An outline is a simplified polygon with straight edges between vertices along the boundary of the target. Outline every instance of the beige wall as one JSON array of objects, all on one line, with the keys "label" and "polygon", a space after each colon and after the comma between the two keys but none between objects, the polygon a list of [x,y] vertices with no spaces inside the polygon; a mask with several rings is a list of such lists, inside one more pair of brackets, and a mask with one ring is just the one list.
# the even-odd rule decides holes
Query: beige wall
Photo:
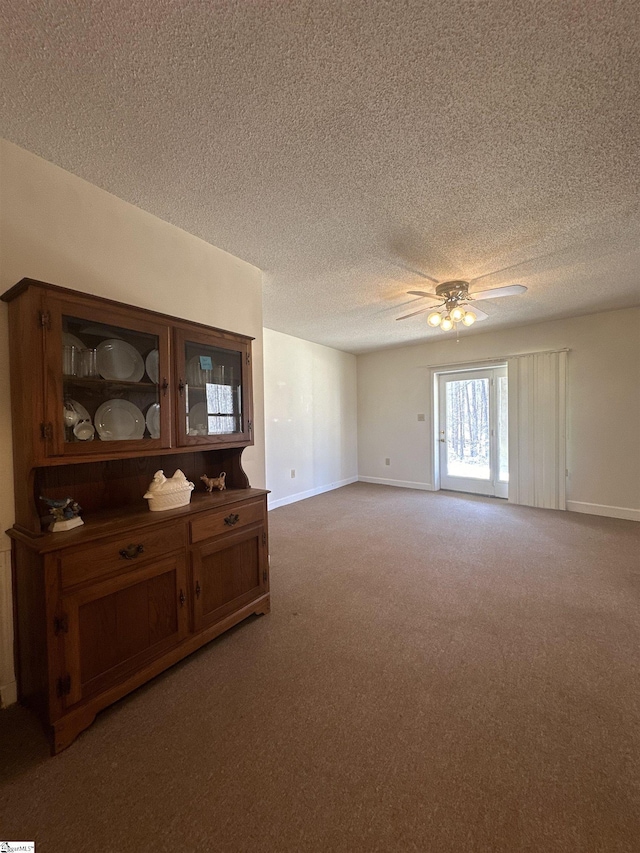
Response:
[{"label": "beige wall", "polygon": [[[432,426],[429,420],[430,404],[429,367],[460,362],[469,362],[541,350],[569,348],[568,360],[567,495],[569,509],[640,519],[640,309],[634,308],[480,334],[460,334],[458,344],[453,338],[358,356],[358,440],[360,477],[431,489],[433,482],[431,456]],[[417,413],[426,413],[426,422],[418,422]],[[385,466],[385,458],[390,458],[391,466]]]},{"label": "beige wall", "polygon": [[[267,486],[272,492],[269,499],[271,509],[357,480],[356,356],[274,331],[264,329],[265,378],[265,413]],[[292,468],[296,475],[291,477]]]},{"label": "beige wall", "polygon": [[[573,509],[621,508],[640,513],[640,335],[640,308],[483,334],[461,334],[459,343],[449,340],[355,356],[264,329],[266,394],[263,390],[263,349],[261,271],[9,143],[0,142],[0,293],[27,276],[225,328],[254,336],[255,446],[246,450],[242,461],[253,485],[265,486],[265,442],[263,416],[267,417],[267,487],[272,489],[271,506],[278,506],[362,478],[431,488],[429,366],[486,359],[545,349],[569,347],[568,412],[568,499]],[[0,491],[0,704],[15,696],[12,667],[8,539],[2,532],[13,523],[12,464],[6,305],[0,302],[0,477],[5,487]],[[427,421],[418,423],[417,413],[426,413]]]},{"label": "beige wall", "polygon": [[[26,276],[228,329],[255,337],[254,348],[255,446],[244,451],[243,464],[253,486],[265,486],[262,335],[262,279],[260,270],[13,145],[2,140],[0,150],[1,203],[0,208],[0,293]],[[0,523],[2,532],[13,524],[12,461],[7,340],[7,306],[0,302],[0,476],[4,487],[0,491]],[[0,686],[10,690],[6,682],[11,658],[4,631],[0,635]],[[11,617],[7,597],[0,595],[0,620],[6,626]],[[0,591],[6,588],[7,560],[0,561]],[[0,551],[7,551],[10,541],[0,532]]]}]

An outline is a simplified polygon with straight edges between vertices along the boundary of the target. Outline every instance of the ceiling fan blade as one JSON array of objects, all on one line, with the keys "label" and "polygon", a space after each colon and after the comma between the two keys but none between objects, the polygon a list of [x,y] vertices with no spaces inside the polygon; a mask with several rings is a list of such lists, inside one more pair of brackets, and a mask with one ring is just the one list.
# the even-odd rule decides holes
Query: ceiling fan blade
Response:
[{"label": "ceiling fan blade", "polygon": [[404,315],[400,317],[396,318],[396,320],[401,320],[424,313],[428,311],[432,311],[434,306],[429,306],[424,308],[423,308],[414,312]]},{"label": "ceiling fan blade", "polygon": [[475,314],[478,321],[486,319],[490,316],[470,301],[469,307],[471,311]]},{"label": "ceiling fan blade", "polygon": [[498,298],[520,294],[527,291],[527,287],[523,285],[515,284],[513,285],[505,286],[486,290],[469,293],[469,297],[473,300],[488,299]]},{"label": "ceiling fan blade", "polygon": [[431,298],[439,301],[442,299],[438,295],[422,291],[408,291],[407,293],[410,295],[414,295],[418,296]]}]

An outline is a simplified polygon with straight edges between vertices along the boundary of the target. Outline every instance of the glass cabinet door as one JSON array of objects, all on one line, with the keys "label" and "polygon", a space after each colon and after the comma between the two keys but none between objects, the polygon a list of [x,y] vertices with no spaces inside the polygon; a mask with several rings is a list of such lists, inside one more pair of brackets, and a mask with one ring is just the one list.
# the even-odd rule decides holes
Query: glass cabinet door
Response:
[{"label": "glass cabinet door", "polygon": [[170,446],[169,406],[162,403],[167,397],[168,331],[166,327],[143,320],[137,323],[134,311],[130,317],[108,312],[83,311],[80,306],[61,304],[56,318],[62,339],[53,334],[48,354],[49,361],[57,362],[54,374],[61,377],[61,386],[56,394],[56,416],[52,415],[54,437],[58,452],[68,455],[103,452],[109,449],[134,449],[138,443],[141,448]]},{"label": "glass cabinet door", "polygon": [[247,406],[250,395],[247,390],[250,356],[249,343],[229,341],[206,334],[192,333],[177,329],[178,378],[178,440],[180,444],[205,444],[250,439],[251,421]]}]

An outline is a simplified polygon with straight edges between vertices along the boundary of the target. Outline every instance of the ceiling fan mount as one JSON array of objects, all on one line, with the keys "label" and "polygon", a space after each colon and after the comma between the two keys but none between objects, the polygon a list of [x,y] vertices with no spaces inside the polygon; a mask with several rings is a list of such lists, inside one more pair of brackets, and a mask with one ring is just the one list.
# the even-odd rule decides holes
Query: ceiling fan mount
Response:
[{"label": "ceiling fan mount", "polygon": [[458,280],[446,281],[436,286],[435,294],[447,303],[451,302],[455,303],[468,300],[469,296],[469,282]]}]

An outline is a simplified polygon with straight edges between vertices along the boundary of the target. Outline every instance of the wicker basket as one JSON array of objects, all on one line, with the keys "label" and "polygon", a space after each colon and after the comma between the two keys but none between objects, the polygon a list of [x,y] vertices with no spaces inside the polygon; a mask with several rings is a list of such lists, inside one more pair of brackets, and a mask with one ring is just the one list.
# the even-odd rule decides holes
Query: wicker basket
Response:
[{"label": "wicker basket", "polygon": [[187,480],[182,471],[178,469],[172,478],[167,479],[161,470],[154,475],[154,479],[144,497],[149,503],[149,511],[163,511],[177,508],[188,505],[191,499],[191,493],[194,488],[194,484]]}]

